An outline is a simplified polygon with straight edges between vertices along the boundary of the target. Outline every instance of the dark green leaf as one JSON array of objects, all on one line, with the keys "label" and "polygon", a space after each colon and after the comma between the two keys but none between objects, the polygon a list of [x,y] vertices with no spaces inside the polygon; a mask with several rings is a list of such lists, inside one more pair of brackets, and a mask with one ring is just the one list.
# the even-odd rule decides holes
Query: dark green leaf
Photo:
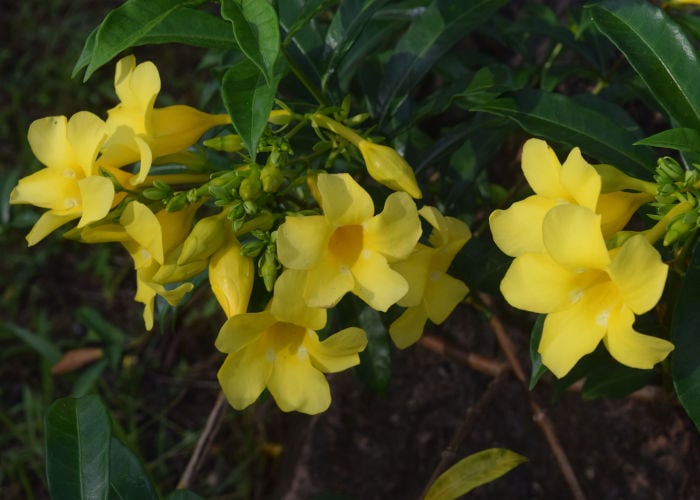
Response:
[{"label": "dark green leaf", "polygon": [[681,29],[659,8],[648,2],[633,2],[621,0],[612,0],[591,5],[589,9],[594,22],[598,29],[612,41],[624,55],[669,115],[682,126],[700,129],[700,88],[697,84],[700,73],[700,65],[693,47]]},{"label": "dark green leaf", "polygon": [[675,344],[675,349],[671,355],[671,368],[674,386],[678,397],[684,408],[700,431],[700,354],[700,337],[697,332],[700,324],[700,274],[700,243],[696,242],[692,254],[691,261],[686,273],[673,314],[673,319],[671,329],[671,341]]},{"label": "dark green leaf", "polygon": [[60,350],[51,342],[35,333],[31,332],[13,324],[7,323],[0,323],[0,328],[1,328],[11,333],[21,340],[30,347],[40,354],[49,364],[53,365],[61,359],[62,355]]},{"label": "dark green leaf", "polygon": [[605,363],[598,363],[594,365],[587,375],[586,379],[582,392],[582,397],[587,400],[603,397],[608,398],[622,398],[639,389],[653,382],[657,377],[658,373],[654,370],[643,370],[631,368],[621,364],[610,357],[609,362]]},{"label": "dark green leaf", "polygon": [[519,465],[527,461],[527,458],[507,449],[499,448],[492,448],[472,454],[456,463],[440,475],[430,487],[425,496],[425,500],[454,500],[469,492],[475,488],[493,481],[497,479]]},{"label": "dark green leaf", "polygon": [[158,500],[159,497],[150,478],[141,462],[131,450],[115,438],[111,438],[110,461],[110,483],[109,500],[130,500],[134,499],[143,500]]},{"label": "dark green leaf", "polygon": [[428,6],[420,17],[416,18],[398,43],[391,58],[387,64],[381,84],[378,105],[380,122],[401,104],[411,90],[419,83],[437,60],[459,40],[487,20],[501,7],[506,4],[507,0],[475,0],[463,3],[446,0],[435,0]]},{"label": "dark green leaf", "polygon": [[369,307],[357,304],[361,311],[358,316],[359,326],[367,333],[368,343],[364,351],[360,353],[361,364],[357,368],[360,377],[374,392],[384,393],[388,387],[391,377],[391,343],[388,333],[379,313]]},{"label": "dark green leaf", "polygon": [[656,163],[656,155],[648,148],[632,146],[641,137],[637,130],[632,131],[620,122],[619,116],[625,112],[613,104],[597,99],[594,105],[589,97],[580,102],[576,99],[563,95],[528,89],[516,92],[511,96],[496,99],[488,103],[471,106],[472,110],[487,112],[512,119],[530,134],[546,138],[550,140],[580,147],[582,151],[599,161],[609,163],[634,174],[642,175],[651,171]]},{"label": "dark green leaf", "polygon": [[101,400],[96,395],[89,395],[79,399],[71,398],[58,399],[49,407],[46,417],[46,471],[50,496],[54,499],[89,500],[107,499],[109,490],[110,418]]},{"label": "dark green leaf", "polygon": [[240,48],[247,57],[257,66],[270,87],[275,79],[274,71],[280,48],[280,37],[277,14],[274,8],[265,0],[221,0],[221,16],[232,23],[234,36]]},{"label": "dark green leaf", "polygon": [[72,396],[78,398],[85,396],[93,390],[102,373],[108,364],[108,359],[101,359],[98,361],[85,368],[75,382],[71,394]]},{"label": "dark green leaf", "polygon": [[[108,14],[95,32],[94,43],[91,34],[86,43],[86,48],[83,52],[92,47],[92,55],[87,66],[85,77],[85,81],[99,68],[121,52],[133,46],[159,24],[174,10],[188,3],[192,3],[185,0],[127,0],[125,3],[114,9]],[[81,54],[78,64],[84,64],[85,57]],[[77,64],[73,73],[80,71]]]},{"label": "dark green leaf", "polygon": [[77,312],[78,321],[97,334],[103,340],[105,353],[111,367],[116,368],[121,358],[122,351],[127,339],[125,333],[117,327],[103,318],[99,312],[89,307],[80,307]]},{"label": "dark green leaf", "polygon": [[245,144],[251,156],[255,158],[259,140],[267,124],[274,101],[278,81],[269,84],[260,70],[251,60],[246,59],[228,69],[224,75],[221,89],[223,102],[231,117],[234,128]]},{"label": "dark green leaf", "polygon": [[143,45],[169,43],[179,43],[198,47],[218,49],[230,49],[238,47],[230,23],[218,17],[201,10],[185,7],[174,10],[150,31],[138,40],[134,45]]},{"label": "dark green leaf", "polygon": [[542,314],[537,317],[531,332],[529,351],[530,349],[531,369],[531,373],[529,385],[530,390],[534,389],[541,376],[546,373],[547,369],[542,362],[541,356],[538,351],[542,335],[543,328],[546,315]]},{"label": "dark green leaf", "polygon": [[656,147],[667,148],[687,152],[696,152],[700,151],[700,131],[695,129],[683,128],[676,128],[661,132],[636,142],[635,144]]}]

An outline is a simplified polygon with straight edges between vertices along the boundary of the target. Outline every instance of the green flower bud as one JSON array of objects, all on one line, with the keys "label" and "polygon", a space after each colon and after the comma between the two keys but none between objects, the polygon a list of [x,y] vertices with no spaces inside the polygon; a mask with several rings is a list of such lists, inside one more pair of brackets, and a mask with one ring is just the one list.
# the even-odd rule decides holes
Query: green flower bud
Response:
[{"label": "green flower bud", "polygon": [[168,212],[172,212],[181,210],[188,205],[186,193],[178,193],[168,201],[166,205],[166,209]]},{"label": "green flower bud", "polygon": [[182,265],[188,262],[207,259],[222,245],[226,237],[226,229],[219,215],[202,218],[196,223],[182,245],[182,249],[177,260],[177,265]]},{"label": "green flower bud", "polygon": [[244,149],[244,144],[240,136],[233,134],[215,137],[208,139],[203,142],[205,146],[218,151],[233,152],[237,152]]},{"label": "green flower bud", "polygon": [[243,243],[241,249],[241,254],[246,257],[257,257],[264,248],[265,248],[266,244],[265,242],[258,240]]},{"label": "green flower bud", "polygon": [[263,190],[267,193],[273,193],[278,190],[284,180],[284,177],[278,165],[266,165],[262,170],[260,176],[262,182]]},{"label": "green flower bud", "polygon": [[259,171],[255,170],[251,171],[250,175],[243,180],[239,188],[239,196],[245,201],[255,201],[262,193],[262,185],[260,179],[260,175]]},{"label": "green flower bud", "polygon": [[656,170],[657,174],[663,178],[665,178],[675,182],[683,181],[685,177],[685,171],[673,158],[667,157],[658,158],[658,165]]},{"label": "green flower bud", "polygon": [[142,195],[147,199],[156,201],[166,198],[169,194],[155,187],[150,187],[142,190]]},{"label": "green flower bud", "polygon": [[258,262],[259,268],[259,274],[262,278],[268,292],[272,292],[278,273],[278,264],[276,254],[276,245],[270,244],[266,247],[265,252]]}]

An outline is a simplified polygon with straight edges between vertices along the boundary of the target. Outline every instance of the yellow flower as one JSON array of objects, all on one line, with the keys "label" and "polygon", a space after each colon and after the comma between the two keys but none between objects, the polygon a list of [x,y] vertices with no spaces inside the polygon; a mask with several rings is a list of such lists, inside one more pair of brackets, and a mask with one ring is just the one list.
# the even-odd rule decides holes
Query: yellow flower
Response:
[{"label": "yellow flower", "polygon": [[405,348],[416,342],[422,334],[426,322],[429,318],[434,324],[442,324],[468,292],[468,288],[462,281],[448,275],[447,270],[455,256],[471,237],[471,233],[467,225],[455,218],[445,217],[434,207],[425,206],[418,212],[434,228],[429,240],[432,246],[423,245],[419,243],[414,251],[406,260],[395,263],[392,267],[401,273],[409,284],[409,291],[397,304],[408,309],[389,327],[390,336],[398,348]]},{"label": "yellow flower", "polygon": [[550,209],[543,222],[542,235],[545,252],[525,252],[514,259],[501,284],[501,291],[508,302],[518,308],[547,315],[539,348],[543,363],[558,377],[565,376],[581,357],[593,351],[602,339],[613,357],[623,364],[637,368],[649,368],[666,357],[674,346],[668,341],[636,332],[633,328],[635,314],[642,314],[654,307],[662,294],[668,269],[657,252],[642,234],[632,236],[619,248],[607,251],[601,230],[601,217],[588,208],[567,204]]},{"label": "yellow flower", "polygon": [[366,140],[360,140],[356,145],[360,151],[366,164],[367,170],[371,177],[380,183],[396,191],[404,191],[414,198],[418,199],[422,198],[422,194],[415,177],[413,170],[403,157],[400,156],[396,150],[390,147],[373,143]]},{"label": "yellow flower", "polygon": [[279,260],[286,268],[304,271],[305,281],[302,293],[303,298],[310,307],[332,307],[348,292],[352,292],[376,310],[385,311],[408,292],[408,283],[398,272],[392,269],[389,264],[405,258],[413,251],[421,233],[420,222],[415,204],[407,194],[402,192],[394,193],[387,198],[383,212],[375,216],[372,198],[347,174],[320,174],[317,180],[323,215],[300,217],[288,217],[278,230],[277,248]]},{"label": "yellow flower", "polygon": [[68,120],[63,116],[47,117],[34,121],[29,127],[28,140],[33,153],[46,168],[20,180],[11,194],[10,204],[29,204],[48,209],[38,220],[26,238],[30,246],[36,244],[57,228],[70,221],[79,218],[78,227],[83,227],[106,216],[113,205],[122,199],[123,194],[115,200],[115,189],[111,180],[98,174],[95,164],[96,156],[105,139],[105,124],[100,118],[89,112],[78,112]]},{"label": "yellow flower", "polygon": [[341,371],[359,363],[359,352],[365,348],[367,340],[362,329],[351,327],[338,332],[321,342],[315,331],[326,326],[326,311],[322,309],[310,309],[298,300],[298,288],[302,285],[303,275],[296,271],[286,271],[277,279],[273,299],[265,312],[240,314],[230,317],[222,327],[216,341],[216,346],[220,351],[229,353],[218,373],[218,378],[230,404],[237,409],[242,409],[252,404],[267,386],[278,406],[285,412],[298,411],[309,414],[321,413],[329,407],[331,400],[329,385],[323,374]]},{"label": "yellow flower", "polygon": [[182,151],[191,146],[209,129],[215,126],[231,123],[228,115],[211,115],[188,106],[176,105],[163,108],[154,108],[154,104],[161,87],[160,77],[156,66],[149,61],[136,65],[134,56],[128,56],[121,59],[117,64],[115,76],[115,89],[121,103],[108,111],[107,127],[108,139],[104,146],[100,164],[112,167],[121,167],[140,160],[140,171],[129,180],[133,185],[142,183],[148,175],[153,159]]}]

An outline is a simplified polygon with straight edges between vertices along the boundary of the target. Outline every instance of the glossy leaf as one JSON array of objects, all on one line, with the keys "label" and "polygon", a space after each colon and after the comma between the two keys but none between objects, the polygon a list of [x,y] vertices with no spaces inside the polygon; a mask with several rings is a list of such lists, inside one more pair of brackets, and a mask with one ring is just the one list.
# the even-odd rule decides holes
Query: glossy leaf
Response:
[{"label": "glossy leaf", "polygon": [[223,102],[232,120],[233,125],[237,133],[242,139],[251,156],[255,158],[258,143],[266,126],[275,98],[277,83],[269,84],[259,68],[250,59],[245,59],[227,70],[223,78],[221,89]]},{"label": "glossy leaf", "polygon": [[166,498],[166,500],[203,500],[202,497],[189,490],[179,489],[170,493]]},{"label": "glossy leaf", "polygon": [[247,57],[257,66],[269,85],[274,81],[274,71],[280,48],[280,37],[277,14],[274,8],[265,0],[221,0],[221,16],[232,23],[234,36],[240,48]]},{"label": "glossy leaf", "polygon": [[592,5],[589,9],[594,22],[598,29],[612,41],[625,56],[666,112],[682,126],[700,129],[700,88],[697,84],[700,73],[700,64],[693,46],[678,25],[673,22],[661,9],[648,2],[632,2],[621,0],[614,0]]},{"label": "glossy leaf", "polygon": [[46,417],[46,471],[50,496],[55,499],[95,500],[108,498],[109,485],[110,429],[110,418],[101,400],[96,395],[89,395],[78,399],[66,398],[57,400],[49,407]]},{"label": "glossy leaf", "polygon": [[356,368],[361,378],[374,392],[384,393],[388,387],[391,377],[391,344],[389,335],[379,313],[367,306],[361,305],[356,302],[355,306],[362,309],[357,316],[360,327],[366,332],[368,343],[364,351],[360,353],[361,364]]},{"label": "glossy leaf", "polygon": [[619,122],[624,112],[617,106],[597,99],[597,104],[593,104],[590,97],[583,101],[563,95],[528,89],[515,92],[512,96],[499,98],[489,102],[472,106],[472,110],[487,112],[509,118],[517,123],[526,131],[535,136],[546,137],[550,140],[580,147],[582,151],[599,161],[609,163],[633,173],[641,174],[651,171],[656,163],[656,157],[650,149],[632,145],[641,138],[638,130],[631,131],[626,127],[621,127]]},{"label": "glossy leaf", "polygon": [[134,453],[117,439],[112,437],[110,451],[110,481],[109,500],[127,500],[131,499],[146,500],[158,500],[159,497],[150,478],[141,462]]},{"label": "glossy leaf", "polygon": [[527,458],[507,449],[499,448],[492,448],[472,454],[453,465],[438,477],[426,493],[425,500],[454,500],[471,491],[475,488],[493,481],[497,479],[519,465],[527,461]]},{"label": "glossy leaf", "polygon": [[687,152],[696,152],[700,151],[700,130],[685,128],[676,128],[667,130],[638,141],[634,144],[672,149]]},{"label": "glossy leaf", "polygon": [[622,398],[639,389],[653,382],[657,377],[658,373],[654,370],[643,370],[631,368],[621,364],[608,356],[608,360],[596,363],[588,373],[586,379],[582,392],[582,397],[587,400],[603,397],[608,398]]},{"label": "glossy leaf", "polygon": [[671,355],[671,367],[673,382],[678,398],[695,425],[700,431],[700,355],[700,337],[697,333],[700,322],[700,309],[698,305],[700,301],[700,243],[696,242],[688,268],[678,296],[678,301],[673,312],[673,319],[671,329],[671,341],[675,344],[675,349]]},{"label": "glossy leaf", "polygon": [[476,0],[462,3],[445,0],[435,0],[428,5],[422,15],[416,18],[398,43],[391,58],[386,66],[383,79],[381,83],[378,104],[380,122],[401,104],[411,90],[419,83],[437,60],[459,40],[486,21],[499,9],[506,4],[507,0]]},{"label": "glossy leaf", "polygon": [[[121,52],[133,46],[159,24],[173,11],[190,2],[179,0],[127,0],[126,2],[114,9],[108,14],[94,33],[94,39],[91,35],[86,42],[86,47],[91,53],[84,78],[85,82],[94,72]],[[77,65],[85,63],[86,58],[82,54],[74,70],[74,76],[81,68]]]}]

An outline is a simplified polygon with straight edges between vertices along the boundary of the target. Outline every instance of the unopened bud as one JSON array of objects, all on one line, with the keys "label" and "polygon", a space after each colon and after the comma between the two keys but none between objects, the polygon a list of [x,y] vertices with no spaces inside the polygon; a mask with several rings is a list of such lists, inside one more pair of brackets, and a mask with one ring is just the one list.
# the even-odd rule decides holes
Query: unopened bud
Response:
[{"label": "unopened bud", "polygon": [[218,151],[233,152],[238,152],[244,148],[244,144],[240,136],[233,134],[215,137],[208,139],[203,142],[205,146]]},{"label": "unopened bud", "polygon": [[181,210],[188,204],[187,199],[186,193],[178,193],[170,199],[166,205],[166,210],[169,212],[173,212]]},{"label": "unopened bud", "polygon": [[262,184],[260,180],[260,172],[256,170],[250,173],[250,175],[243,180],[239,188],[239,196],[245,201],[255,201],[262,193]]},{"label": "unopened bud", "polygon": [[268,164],[261,171],[260,178],[262,183],[263,189],[266,193],[273,193],[278,190],[284,179],[284,177],[278,165],[274,164]]}]

